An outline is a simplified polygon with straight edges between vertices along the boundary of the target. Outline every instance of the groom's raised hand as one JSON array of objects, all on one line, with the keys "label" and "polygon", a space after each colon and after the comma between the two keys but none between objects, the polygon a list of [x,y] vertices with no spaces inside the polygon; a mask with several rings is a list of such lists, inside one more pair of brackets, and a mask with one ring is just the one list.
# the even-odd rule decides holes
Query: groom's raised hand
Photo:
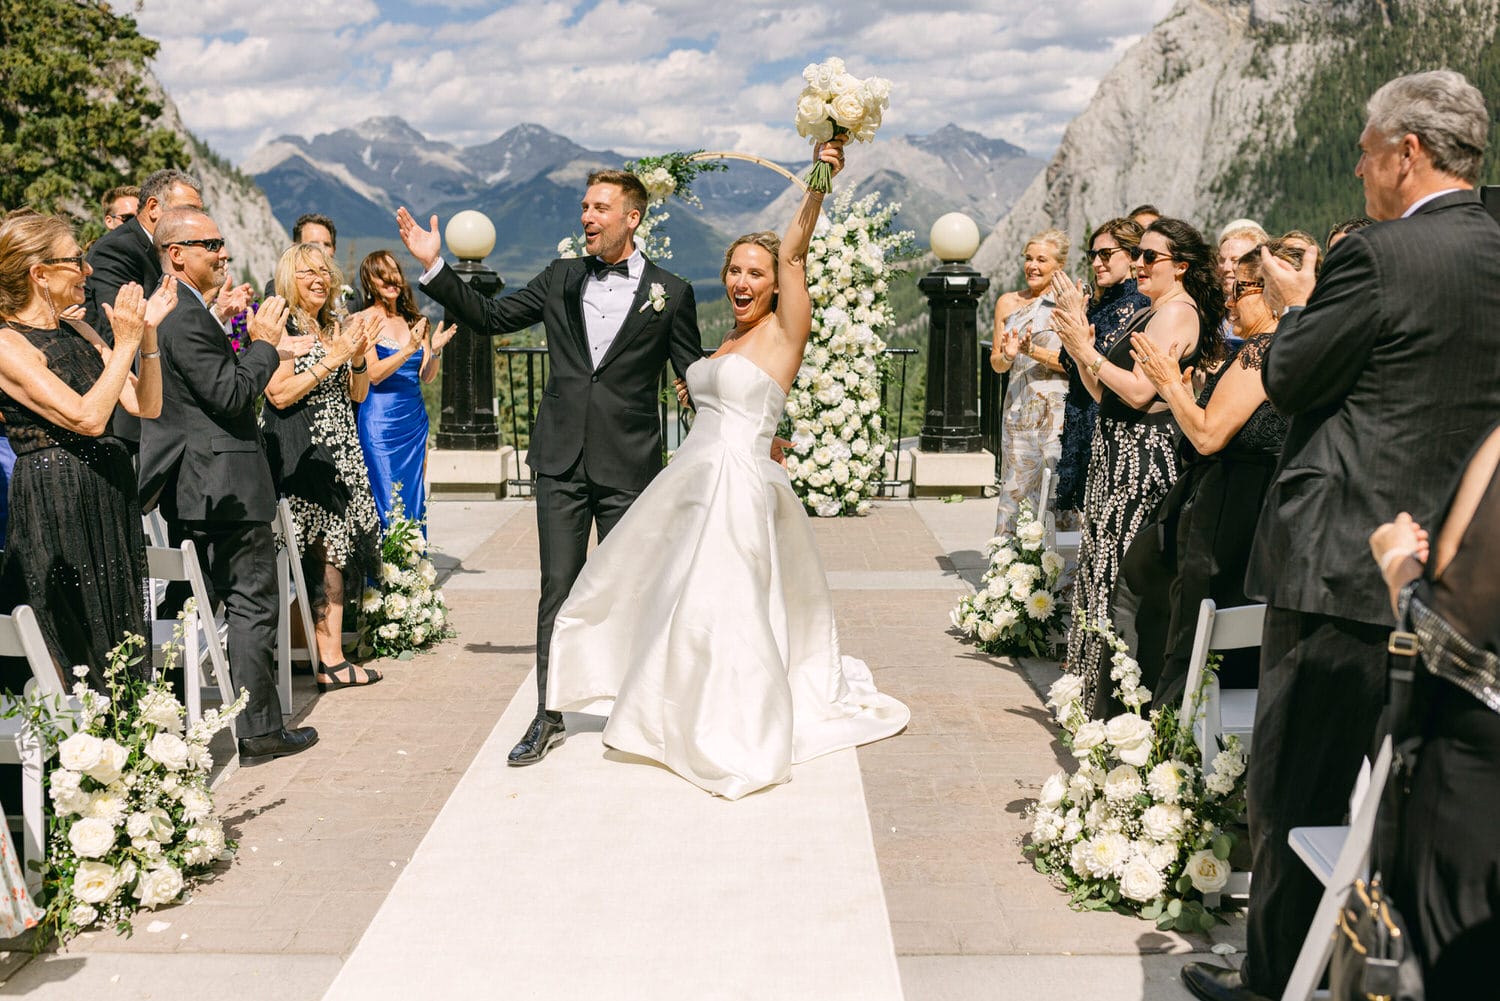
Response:
[{"label": "groom's raised hand", "polygon": [[410,253],[422,264],[424,271],[431,268],[440,257],[442,241],[438,229],[438,218],[435,214],[431,216],[430,228],[422,229],[404,206],[398,208],[396,217],[400,237]]}]

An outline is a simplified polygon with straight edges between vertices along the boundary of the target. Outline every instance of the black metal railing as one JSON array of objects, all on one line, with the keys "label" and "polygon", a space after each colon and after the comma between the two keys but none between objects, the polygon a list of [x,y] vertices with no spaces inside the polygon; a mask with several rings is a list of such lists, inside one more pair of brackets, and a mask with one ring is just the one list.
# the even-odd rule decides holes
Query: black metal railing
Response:
[{"label": "black metal railing", "polygon": [[[886,467],[877,488],[877,497],[894,496],[897,489],[907,481],[901,477],[900,452],[905,428],[908,373],[908,364],[919,351],[914,348],[886,348],[882,353],[886,363],[882,367],[880,395],[882,412],[886,415],[886,429],[889,435],[890,445],[885,459]],[[895,407],[891,405],[892,394],[895,398]]]},{"label": "black metal railing", "polygon": [[979,362],[980,374],[978,408],[982,447],[996,457],[996,474],[998,483],[999,476],[1001,433],[1004,394],[1007,386],[1009,373],[996,373],[989,362],[993,341],[981,340]]}]

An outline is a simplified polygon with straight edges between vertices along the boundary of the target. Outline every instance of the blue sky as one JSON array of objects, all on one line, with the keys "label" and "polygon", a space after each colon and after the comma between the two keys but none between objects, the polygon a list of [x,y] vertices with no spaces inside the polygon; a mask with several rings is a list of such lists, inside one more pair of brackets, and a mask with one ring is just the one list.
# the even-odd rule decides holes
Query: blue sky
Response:
[{"label": "blue sky", "polygon": [[117,10],[136,15],[143,32],[163,43],[154,68],[192,129],[236,163],[277,135],[325,133],[379,115],[399,115],[428,137],[463,145],[486,142],[520,122],[536,122],[588,146],[632,154],[707,147],[792,159],[806,150],[791,124],[803,65],[839,54],[857,76],[881,75],[894,82],[886,129],[922,135],[952,122],[1050,157],[1070,119],[1087,104],[1099,80],[1128,47],[1171,9],[1171,0],[1078,0],[1047,5],[1028,0],[877,0],[819,3],[814,0],[757,0],[753,3],[694,0],[262,0],[111,0]]}]

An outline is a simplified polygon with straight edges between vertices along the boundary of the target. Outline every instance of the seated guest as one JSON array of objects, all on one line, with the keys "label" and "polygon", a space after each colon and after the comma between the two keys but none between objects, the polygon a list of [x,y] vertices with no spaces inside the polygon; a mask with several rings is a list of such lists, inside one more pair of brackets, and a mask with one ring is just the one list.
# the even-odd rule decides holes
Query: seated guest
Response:
[{"label": "seated guest", "polygon": [[359,316],[369,316],[374,328],[365,356],[369,372],[370,392],[357,411],[359,433],[381,527],[388,526],[397,485],[406,516],[422,521],[425,535],[425,467],[429,422],[421,386],[437,378],[442,350],[456,328],[444,325],[429,334],[427,319],[417,310],[411,289],[395,256],[385,249],[369,254],[360,265],[359,283],[362,294],[372,305]]},{"label": "seated guest", "polygon": [[291,755],[314,745],[318,735],[312,727],[286,729],[280,708],[273,661],[278,609],[275,544],[270,524],[276,513],[276,497],[255,421],[255,405],[279,362],[286,303],[269,298],[248,321],[249,346],[236,356],[218,320],[205,305],[205,297],[224,285],[229,254],[217,224],[199,208],[178,208],[164,213],[154,233],[164,273],[175,277],[183,290],[173,311],[162,321],[163,401],[160,418],[141,422],[140,491],[147,510],[159,506],[175,536],[193,540],[212,592],[226,606],[228,667],[233,688],[248,692],[248,704],[236,721],[241,760]]},{"label": "seated guest", "polygon": [[112,230],[134,218],[138,209],[140,189],[135,186],[117,186],[107,191],[102,200],[104,215],[103,219],[106,230]]},{"label": "seated guest", "polygon": [[1500,822],[1500,576],[1493,570],[1500,556],[1500,428],[1491,429],[1464,469],[1431,546],[1427,531],[1404,512],[1370,536],[1371,550],[1385,580],[1399,629],[1414,633],[1420,653],[1414,731],[1422,737],[1404,806],[1394,871],[1387,880],[1392,900],[1403,913],[1423,967],[1425,996],[1430,1001],[1460,1001],[1488,993],[1481,985],[1492,981],[1492,959],[1500,949],[1500,841],[1494,834]]},{"label": "seated guest", "polygon": [[342,651],[343,612],[347,594],[357,595],[380,568],[379,523],[354,416],[354,403],[365,400],[369,385],[366,351],[374,317],[367,313],[345,325],[335,319],[332,294],[343,280],[321,246],[304,242],[286,250],[277,265],[276,286],[287,291],[288,332],[306,341],[306,350],[297,357],[283,359],[266,388],[266,404],[260,416],[271,466],[281,494],[289,499],[314,607],[320,691],[376,683],[381,674],[349,664]]},{"label": "seated guest", "polygon": [[[1194,392],[1190,371],[1182,371],[1174,358],[1144,337],[1136,336],[1132,356],[1170,408],[1183,435],[1179,453],[1184,471],[1157,509],[1148,528],[1138,533],[1123,564],[1121,585],[1139,598],[1136,627],[1140,642],[1136,655],[1142,669],[1142,683],[1153,691],[1156,705],[1176,705],[1183,694],[1201,601],[1211,597],[1219,608],[1249,604],[1242,587],[1259,514],[1288,426],[1267,400],[1260,368],[1277,326],[1275,303],[1267,302],[1258,247],[1242,257],[1227,301],[1236,307],[1236,332],[1244,342],[1207,375],[1202,391]],[[1225,651],[1219,677],[1226,687],[1255,688],[1259,673],[1259,650]],[[1300,267],[1304,252],[1275,241],[1270,247],[1276,256]]]},{"label": "seated guest", "polygon": [[1362,216],[1352,218],[1336,224],[1330,231],[1325,245],[1329,251],[1339,242],[1353,232],[1373,224],[1373,220]]},{"label": "seated guest", "polygon": [[[0,608],[32,605],[52,656],[64,670],[80,664],[88,668],[88,684],[104,693],[109,651],[128,633],[145,633],[142,589],[147,559],[131,453],[112,433],[111,418],[118,403],[135,416],[155,417],[161,408],[161,374],[156,326],[173,304],[176,286],[168,283],[147,301],[139,285],[125,284],[105,310],[115,326],[115,345],[107,346],[87,324],[62,318],[59,311],[82,302],[89,267],[67,223],[58,217],[21,213],[0,224],[0,417],[17,457],[9,492],[9,538],[0,572]],[[141,376],[131,374],[138,347],[142,353]]]},{"label": "seated guest", "polygon": [[1002,319],[998,305],[990,362],[995,373],[1010,373],[1002,406],[1001,479],[995,534],[1014,532],[1020,503],[1028,499],[1034,504],[1040,489],[1043,470],[1055,468],[1059,452],[1067,382],[1059,359],[1062,345],[1051,325],[1052,298],[1049,293],[1052,276],[1066,265],[1069,244],[1065,234],[1052,228],[1033,236],[1024,247],[1023,273],[1029,295],[1027,301]]}]

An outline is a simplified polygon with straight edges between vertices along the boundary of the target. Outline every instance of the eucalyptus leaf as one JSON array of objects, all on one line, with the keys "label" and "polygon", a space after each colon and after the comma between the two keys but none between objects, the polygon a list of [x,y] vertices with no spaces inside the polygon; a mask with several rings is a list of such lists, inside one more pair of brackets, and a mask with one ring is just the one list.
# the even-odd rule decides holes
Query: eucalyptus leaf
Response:
[{"label": "eucalyptus leaf", "polygon": [[1181,915],[1183,910],[1183,901],[1175,898],[1167,902],[1166,909],[1166,914],[1175,919]]}]

